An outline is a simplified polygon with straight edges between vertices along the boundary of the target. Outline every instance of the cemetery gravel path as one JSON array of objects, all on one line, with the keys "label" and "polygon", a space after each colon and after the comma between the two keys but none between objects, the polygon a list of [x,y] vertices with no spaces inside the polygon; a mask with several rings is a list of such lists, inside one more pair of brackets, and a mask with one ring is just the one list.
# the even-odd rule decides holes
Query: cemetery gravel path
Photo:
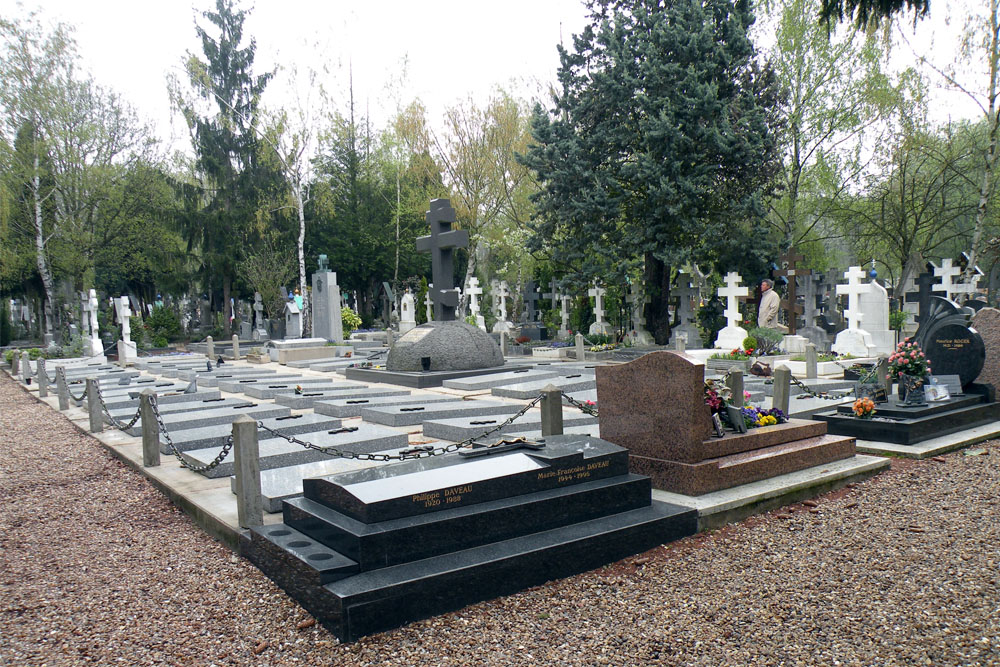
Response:
[{"label": "cemetery gravel path", "polygon": [[814,508],[799,505],[662,547],[605,568],[344,645],[338,642],[251,565],[205,535],[137,474],[107,455],[99,444],[3,375],[0,379],[0,665],[563,665],[977,665],[1000,664],[1000,549],[1000,445],[987,442],[981,455],[950,454],[941,461],[899,462],[879,477],[818,499]]}]

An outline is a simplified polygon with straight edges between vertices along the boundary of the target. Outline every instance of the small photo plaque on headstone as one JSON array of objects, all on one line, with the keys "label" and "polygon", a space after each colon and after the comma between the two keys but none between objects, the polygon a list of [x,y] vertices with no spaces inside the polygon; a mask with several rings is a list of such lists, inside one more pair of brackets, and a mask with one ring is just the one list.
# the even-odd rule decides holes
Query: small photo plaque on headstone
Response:
[{"label": "small photo plaque on headstone", "polygon": [[855,396],[858,398],[869,398],[876,404],[888,403],[888,393],[884,385],[880,383],[855,383]]},{"label": "small photo plaque on headstone", "polygon": [[748,430],[741,409],[735,406],[729,405],[731,406],[727,406],[727,415],[734,428],[737,433],[747,433]]},{"label": "small photo plaque on headstone", "polygon": [[715,437],[721,438],[725,436],[725,432],[722,424],[721,419],[718,413],[712,413],[712,420],[714,429],[714,433]]}]

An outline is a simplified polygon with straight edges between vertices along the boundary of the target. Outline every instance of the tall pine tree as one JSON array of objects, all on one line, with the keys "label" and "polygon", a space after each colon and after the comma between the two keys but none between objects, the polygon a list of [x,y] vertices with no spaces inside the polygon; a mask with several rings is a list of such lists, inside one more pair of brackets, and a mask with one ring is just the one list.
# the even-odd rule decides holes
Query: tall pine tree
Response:
[{"label": "tall pine tree", "polygon": [[535,197],[538,213],[533,223],[532,250],[547,250],[553,261],[579,286],[593,278],[620,284],[642,263],[645,286],[650,298],[645,319],[657,342],[665,345],[670,335],[668,308],[672,272],[688,262],[758,272],[775,243],[765,235],[763,198],[771,188],[781,163],[774,136],[780,95],[773,72],[757,65],[748,30],[754,20],[747,0],[595,0],[591,4],[591,24],[575,38],[572,52],[560,48],[559,91],[550,113],[536,106],[533,122],[534,145],[523,159],[536,171],[543,190]]}]

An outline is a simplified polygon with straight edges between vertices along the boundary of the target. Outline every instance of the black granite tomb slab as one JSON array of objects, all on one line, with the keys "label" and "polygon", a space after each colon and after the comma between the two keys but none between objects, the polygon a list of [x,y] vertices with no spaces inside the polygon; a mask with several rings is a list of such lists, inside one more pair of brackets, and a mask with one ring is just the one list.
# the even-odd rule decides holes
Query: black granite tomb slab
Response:
[{"label": "black granite tomb slab", "polygon": [[598,438],[589,439],[579,436],[546,439],[545,449],[516,451],[504,454],[468,460],[458,456],[431,457],[392,465],[309,479],[303,481],[303,496],[365,523],[373,523],[489,501],[601,478],[626,474],[628,470],[628,451]]}]

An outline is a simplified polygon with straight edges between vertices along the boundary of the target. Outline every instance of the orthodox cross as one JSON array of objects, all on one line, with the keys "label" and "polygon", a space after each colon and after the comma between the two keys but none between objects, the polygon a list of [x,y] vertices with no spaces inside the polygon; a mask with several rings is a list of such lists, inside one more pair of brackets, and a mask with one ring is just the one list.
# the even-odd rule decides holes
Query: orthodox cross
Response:
[{"label": "orthodox cross", "polygon": [[868,284],[860,281],[865,277],[865,273],[860,266],[851,266],[844,274],[844,278],[848,280],[848,284],[837,284],[836,289],[837,295],[848,295],[848,309],[844,312],[844,316],[848,323],[848,329],[859,329],[863,318],[860,308],[860,295],[869,289]]},{"label": "orthodox cross", "polygon": [[779,257],[779,269],[772,272],[773,276],[778,277],[783,276],[787,278],[787,285],[786,296],[780,302],[780,308],[786,311],[789,334],[796,334],[798,315],[804,314],[803,307],[797,303],[796,286],[796,276],[808,276],[813,272],[809,269],[796,268],[798,263],[805,259],[803,255],[797,253],[794,248],[790,248],[785,254]]},{"label": "orthodox cross", "polygon": [[434,288],[428,292],[433,297],[435,321],[454,321],[455,311],[459,303],[459,295],[454,285],[454,248],[468,248],[469,236],[467,230],[452,230],[450,225],[456,221],[455,211],[450,205],[450,201],[446,199],[436,199],[431,201],[429,210],[426,214],[426,219],[430,226],[431,234],[416,238],[416,251],[421,252],[430,252],[432,257],[432,273]]},{"label": "orthodox cross", "polygon": [[727,326],[732,327],[739,327],[741,320],[741,315],[737,303],[737,297],[744,297],[749,295],[749,289],[745,286],[739,286],[743,278],[736,272],[729,272],[725,277],[726,287],[719,288],[717,292],[718,296],[726,298],[727,307],[723,314],[727,319]]},{"label": "orthodox cross", "polygon": [[477,315],[480,313],[480,309],[478,301],[478,297],[483,293],[483,289],[479,285],[478,277],[472,276],[469,279],[466,291],[470,298],[470,310],[473,315]]},{"label": "orthodox cross", "polygon": [[424,304],[426,308],[426,317],[428,322],[433,321],[434,310],[432,310],[435,305],[434,301],[431,296],[433,289],[433,284],[429,284],[427,294],[426,292]]},{"label": "orthodox cross", "polygon": [[918,303],[918,314],[915,319],[918,324],[922,323],[930,308],[930,301],[936,281],[933,275],[928,272],[920,273],[915,281],[918,291],[907,293],[904,298],[907,303]]},{"label": "orthodox cross", "polygon": [[543,298],[551,300],[551,308],[554,309],[557,307],[560,296],[558,292],[558,284],[555,278],[553,277],[550,282],[550,292],[542,294]]},{"label": "orthodox cross", "polygon": [[506,321],[508,316],[507,313],[507,305],[506,300],[510,295],[508,285],[506,281],[500,281],[498,288],[495,292],[496,295],[499,300],[497,314],[497,319],[501,321]]},{"label": "orthodox cross", "polygon": [[537,319],[537,313],[538,311],[537,304],[540,299],[537,284],[533,281],[528,281],[525,286],[522,295],[525,311],[525,322],[535,322]]},{"label": "orthodox cross", "polygon": [[956,287],[952,281],[956,277],[961,273],[960,267],[953,265],[953,260],[950,258],[943,258],[941,267],[935,267],[933,270],[934,276],[941,278],[941,283],[932,286],[933,291],[944,292],[945,299],[952,299],[952,295],[957,292]]},{"label": "orthodox cross", "polygon": [[588,291],[588,296],[593,297],[595,300],[594,313],[599,323],[603,321],[605,313],[603,300],[606,290],[595,283]]}]

